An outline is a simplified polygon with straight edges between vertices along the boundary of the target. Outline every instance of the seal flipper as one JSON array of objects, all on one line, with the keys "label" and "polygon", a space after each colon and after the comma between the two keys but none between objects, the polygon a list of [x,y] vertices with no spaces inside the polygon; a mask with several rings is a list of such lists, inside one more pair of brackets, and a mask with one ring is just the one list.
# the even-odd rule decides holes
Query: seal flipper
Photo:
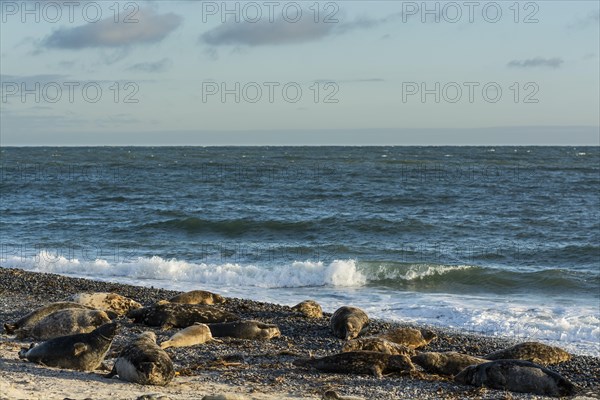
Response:
[{"label": "seal flipper", "polygon": [[13,334],[14,332],[17,328],[18,327],[14,324],[5,323],[4,325],[4,329],[7,334]]},{"label": "seal flipper", "polygon": [[383,377],[383,369],[380,365],[376,364],[375,364],[371,367],[371,371],[375,377],[379,378],[379,379]]},{"label": "seal flipper", "polygon": [[116,367],[116,364],[108,374],[103,375],[104,378],[111,378],[117,375],[118,375]]},{"label": "seal flipper", "polygon": [[84,352],[88,350],[88,345],[87,345],[84,343],[78,342],[73,345],[73,354],[74,356],[78,356]]}]

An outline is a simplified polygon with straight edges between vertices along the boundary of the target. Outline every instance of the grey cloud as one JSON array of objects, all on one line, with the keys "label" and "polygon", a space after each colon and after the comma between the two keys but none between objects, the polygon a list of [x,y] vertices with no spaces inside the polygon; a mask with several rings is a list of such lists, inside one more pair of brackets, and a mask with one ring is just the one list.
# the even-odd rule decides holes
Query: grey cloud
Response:
[{"label": "grey cloud", "polygon": [[207,44],[215,46],[224,45],[243,45],[247,46],[276,45],[291,43],[299,43],[311,41],[330,35],[334,28],[335,24],[315,23],[307,19],[302,19],[296,23],[290,23],[281,18],[271,23],[267,21],[254,23],[236,23],[231,20],[201,35],[200,40]]},{"label": "grey cloud", "polygon": [[158,14],[148,9],[141,9],[132,17],[139,21],[127,23],[121,22],[115,23],[112,16],[95,23],[90,23],[72,28],[61,28],[55,31],[42,41],[42,45],[50,48],[73,49],[104,47],[112,48],[123,47],[138,43],[154,43],[162,40],[182,23],[182,18],[174,13]]},{"label": "grey cloud", "polygon": [[128,68],[128,70],[143,72],[154,73],[163,72],[169,68],[171,64],[171,60],[168,58],[164,58],[160,60],[155,62],[147,62],[137,63]]},{"label": "grey cloud", "polygon": [[589,26],[597,26],[600,21],[600,10],[594,10],[596,11],[591,11],[588,15],[583,18],[579,18],[574,22],[568,25],[568,28],[573,29],[579,29],[586,28]]},{"label": "grey cloud", "polygon": [[525,68],[536,67],[540,67],[559,68],[563,64],[564,60],[559,57],[547,58],[539,57],[535,57],[535,58],[523,60],[511,60],[507,65],[508,67]]},{"label": "grey cloud", "polygon": [[316,23],[310,18],[303,18],[294,24],[281,18],[271,22],[264,20],[254,23],[229,21],[200,35],[200,42],[214,46],[230,45],[253,46],[290,44],[308,42],[322,39],[328,36],[345,34],[351,31],[363,29],[371,29],[375,27],[401,17],[401,13],[395,13],[383,18],[377,19],[362,17],[350,22],[327,23],[323,22]]}]

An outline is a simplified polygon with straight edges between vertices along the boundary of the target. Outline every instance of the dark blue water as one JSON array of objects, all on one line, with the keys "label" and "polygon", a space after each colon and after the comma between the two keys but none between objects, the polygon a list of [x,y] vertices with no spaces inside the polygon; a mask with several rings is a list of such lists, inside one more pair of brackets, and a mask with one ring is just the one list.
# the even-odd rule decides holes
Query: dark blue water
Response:
[{"label": "dark blue water", "polygon": [[[192,147],[154,148],[103,147],[97,148],[1,148],[0,153],[0,219],[2,265],[185,289],[200,286],[266,300],[289,303],[307,296],[338,303],[353,301],[381,316],[461,326],[468,324],[493,333],[516,334],[514,325],[504,326],[498,320],[522,320],[526,310],[533,326],[555,340],[592,341],[600,339],[600,156],[599,147],[300,147],[212,148]],[[491,316],[484,321],[477,320],[487,312]],[[418,298],[422,308],[414,308]]]}]

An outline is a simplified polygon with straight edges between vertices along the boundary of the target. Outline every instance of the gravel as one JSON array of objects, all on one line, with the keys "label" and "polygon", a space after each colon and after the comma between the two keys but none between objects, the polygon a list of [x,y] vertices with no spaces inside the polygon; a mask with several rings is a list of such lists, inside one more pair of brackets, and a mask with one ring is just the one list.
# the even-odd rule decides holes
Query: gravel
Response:
[{"label": "gravel", "polygon": [[[391,375],[378,379],[372,376],[329,374],[294,367],[291,362],[299,357],[331,355],[340,351],[343,341],[332,336],[328,327],[329,313],[320,319],[307,319],[294,313],[290,307],[229,297],[227,302],[219,306],[246,319],[255,319],[278,325],[282,335],[269,341],[256,341],[222,338],[222,343],[213,342],[193,347],[167,349],[180,376],[192,376],[199,381],[241,385],[250,383],[260,392],[282,392],[299,395],[320,397],[326,390],[334,390],[341,395],[362,397],[366,399],[541,399],[545,397],[525,394],[511,393],[460,385],[448,379],[419,372],[409,375]],[[85,291],[102,292],[115,292],[133,299],[145,305],[150,305],[159,300],[170,298],[180,292],[31,272],[16,269],[0,268],[0,323],[11,321],[46,303],[62,300],[73,294]],[[457,331],[429,327],[439,336],[423,350],[430,351],[456,351],[478,356],[516,344],[513,340],[464,333]],[[600,357],[574,355],[570,361],[549,368],[559,373],[580,387],[580,395],[598,398],[596,393],[600,393]],[[157,334],[158,342],[165,340],[178,330],[163,331],[159,329],[135,324],[126,318],[120,318],[121,329],[107,357],[107,364],[111,363],[121,347],[134,335],[150,329]],[[367,334],[374,334],[398,326],[410,326],[373,319],[369,325]],[[2,337],[14,341],[12,337]]]}]

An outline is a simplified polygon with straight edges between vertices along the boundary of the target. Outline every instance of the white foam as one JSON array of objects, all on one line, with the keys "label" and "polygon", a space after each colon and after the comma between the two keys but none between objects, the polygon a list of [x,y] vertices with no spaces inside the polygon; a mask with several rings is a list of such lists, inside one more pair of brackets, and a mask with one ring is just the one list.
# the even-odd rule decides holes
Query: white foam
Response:
[{"label": "white foam", "polygon": [[336,260],[328,264],[321,262],[300,262],[268,268],[251,265],[242,265],[234,263],[215,264],[205,263],[194,263],[173,259],[166,259],[156,256],[150,258],[140,257],[131,261],[111,263],[106,260],[81,261],[75,258],[70,259],[41,250],[36,256],[27,258],[13,257],[2,260],[4,265],[17,267],[33,271],[93,277],[125,277],[131,279],[146,279],[172,281],[180,281],[215,286],[247,286],[269,288],[319,286],[325,285],[347,287],[364,285],[367,281],[366,277],[358,271],[354,260]]},{"label": "white foam", "polygon": [[390,268],[384,264],[379,266],[377,272],[378,279],[393,279],[395,280],[400,279],[408,281],[420,280],[430,276],[439,275],[443,275],[450,272],[455,271],[472,269],[478,267],[467,265],[446,265],[424,264],[411,264],[404,270]]}]

